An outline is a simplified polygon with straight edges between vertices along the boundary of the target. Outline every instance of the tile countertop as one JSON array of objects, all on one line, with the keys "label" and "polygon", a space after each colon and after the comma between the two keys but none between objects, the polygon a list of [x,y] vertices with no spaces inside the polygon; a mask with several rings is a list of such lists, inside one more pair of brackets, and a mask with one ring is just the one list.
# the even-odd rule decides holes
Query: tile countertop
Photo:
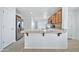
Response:
[{"label": "tile countertop", "polygon": [[60,29],[54,29],[52,30],[24,30],[20,32],[23,33],[41,33],[39,34],[46,33],[56,33],[54,34],[62,33],[66,32],[66,30]]}]

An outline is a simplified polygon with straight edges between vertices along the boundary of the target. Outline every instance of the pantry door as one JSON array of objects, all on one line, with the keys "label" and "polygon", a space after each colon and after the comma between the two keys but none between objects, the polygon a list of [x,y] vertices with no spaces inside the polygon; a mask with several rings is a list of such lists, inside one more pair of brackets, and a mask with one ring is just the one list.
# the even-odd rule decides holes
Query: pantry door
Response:
[{"label": "pantry door", "polygon": [[2,36],[1,38],[2,34],[2,25],[3,15],[3,11],[1,7],[0,10],[0,50],[2,46]]},{"label": "pantry door", "polygon": [[2,28],[2,40],[3,46],[2,44],[3,48],[7,46],[13,42],[15,41],[15,27],[16,29],[15,24],[16,24],[15,21],[15,9],[10,7],[3,8],[4,10],[3,15]]}]

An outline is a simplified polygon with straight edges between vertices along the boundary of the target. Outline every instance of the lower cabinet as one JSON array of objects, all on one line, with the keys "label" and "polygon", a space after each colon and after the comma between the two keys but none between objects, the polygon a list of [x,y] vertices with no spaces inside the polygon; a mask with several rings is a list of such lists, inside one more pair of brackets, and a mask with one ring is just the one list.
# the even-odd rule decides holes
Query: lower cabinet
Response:
[{"label": "lower cabinet", "polygon": [[41,43],[43,43],[43,39],[41,38],[43,38],[41,34],[32,33],[34,34],[29,34],[26,38],[26,42],[24,43],[26,43],[25,47],[28,48],[41,48],[43,44]]},{"label": "lower cabinet", "polygon": [[56,47],[58,49],[62,49],[60,48],[65,49],[67,49],[68,45],[67,34],[68,33],[65,33],[61,34],[61,35],[57,37],[56,44],[57,42]]},{"label": "lower cabinet", "polygon": [[50,49],[66,49],[67,47],[67,33],[60,34],[60,36],[59,36],[56,34],[48,33],[43,36],[41,36],[43,35],[38,33],[38,34],[31,33],[31,35],[30,33],[27,37],[26,35],[25,44],[25,48],[32,48],[39,49],[37,48],[41,49],[39,48]]},{"label": "lower cabinet", "polygon": [[45,34],[43,42],[44,46],[44,48],[51,48],[49,49],[53,48],[56,48],[56,35],[51,33],[46,33],[48,34]]}]

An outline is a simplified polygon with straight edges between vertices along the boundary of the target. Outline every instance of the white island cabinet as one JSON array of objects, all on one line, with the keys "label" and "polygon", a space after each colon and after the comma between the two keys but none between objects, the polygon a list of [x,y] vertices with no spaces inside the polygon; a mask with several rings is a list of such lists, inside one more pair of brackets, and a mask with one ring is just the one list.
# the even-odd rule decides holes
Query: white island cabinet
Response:
[{"label": "white island cabinet", "polygon": [[25,49],[67,49],[68,45],[67,32],[61,32],[63,33],[59,32],[27,32],[24,34],[25,42]]},{"label": "white island cabinet", "polygon": [[29,33],[25,40],[25,48],[41,48],[43,44],[43,38],[41,34],[33,33],[30,34]]}]

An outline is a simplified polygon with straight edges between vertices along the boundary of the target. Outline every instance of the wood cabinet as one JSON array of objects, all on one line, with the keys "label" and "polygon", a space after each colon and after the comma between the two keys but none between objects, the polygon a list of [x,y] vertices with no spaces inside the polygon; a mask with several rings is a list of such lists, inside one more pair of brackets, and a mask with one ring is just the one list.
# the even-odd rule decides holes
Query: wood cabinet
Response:
[{"label": "wood cabinet", "polygon": [[56,24],[62,23],[62,10],[58,10],[54,15],[51,15],[55,17],[53,19],[52,17],[52,22]]},{"label": "wood cabinet", "polygon": [[52,16],[50,16],[48,20],[52,21],[50,23],[54,24],[56,28],[61,28],[62,26],[62,9],[57,10]]},{"label": "wood cabinet", "polygon": [[56,22],[55,17],[56,16],[52,16],[52,20],[53,18],[52,23],[55,24],[55,20]]}]

